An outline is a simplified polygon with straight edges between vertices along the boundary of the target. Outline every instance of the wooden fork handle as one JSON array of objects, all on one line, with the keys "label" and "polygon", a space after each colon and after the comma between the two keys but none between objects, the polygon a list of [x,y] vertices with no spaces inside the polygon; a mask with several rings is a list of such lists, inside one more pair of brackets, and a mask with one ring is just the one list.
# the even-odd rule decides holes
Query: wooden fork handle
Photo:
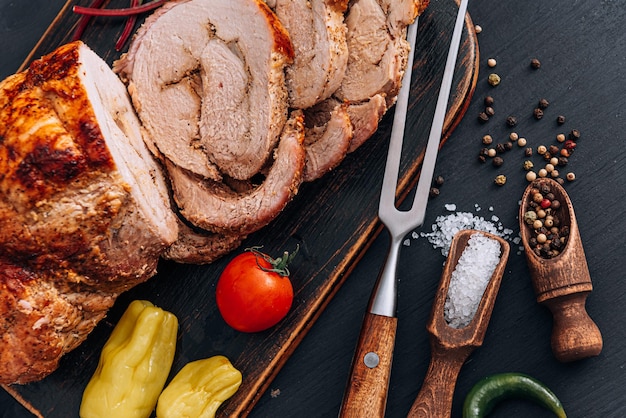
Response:
[{"label": "wooden fork handle", "polygon": [[440,349],[433,345],[430,364],[422,386],[407,416],[410,418],[449,418],[451,414],[451,410],[454,391],[459,372],[472,349],[448,350]]},{"label": "wooden fork handle", "polygon": [[397,318],[378,315],[366,312],[352,364],[351,373],[344,396],[339,416],[344,418],[379,417],[384,417],[390,376],[397,324]]}]

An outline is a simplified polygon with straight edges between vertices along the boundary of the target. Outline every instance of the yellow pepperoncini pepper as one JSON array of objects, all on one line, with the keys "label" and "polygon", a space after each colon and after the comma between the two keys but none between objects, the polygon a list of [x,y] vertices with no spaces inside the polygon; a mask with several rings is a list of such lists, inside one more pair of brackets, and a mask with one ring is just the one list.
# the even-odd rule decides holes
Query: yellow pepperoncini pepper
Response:
[{"label": "yellow pepperoncini pepper", "polygon": [[175,315],[157,307],[147,301],[136,300],[131,303],[123,315],[103,348],[97,369],[84,391],[80,411],[80,418],[106,418],[117,417],[132,418],[149,417],[165,384],[171,368],[176,347],[178,321]]},{"label": "yellow pepperoncini pepper", "polygon": [[191,362],[184,366],[168,385],[159,397],[156,412],[157,418],[213,418],[220,405],[237,391],[242,381],[242,375],[230,362],[225,356],[215,356],[208,358]]}]

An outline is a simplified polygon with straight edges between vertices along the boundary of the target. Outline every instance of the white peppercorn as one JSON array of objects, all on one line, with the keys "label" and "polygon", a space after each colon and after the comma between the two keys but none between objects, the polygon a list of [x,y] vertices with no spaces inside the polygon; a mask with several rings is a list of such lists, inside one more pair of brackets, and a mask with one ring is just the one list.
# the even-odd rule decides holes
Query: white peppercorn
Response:
[{"label": "white peppercorn", "polygon": [[489,58],[487,62],[487,65],[492,68],[496,66],[497,62],[494,58]]},{"label": "white peppercorn", "polygon": [[541,177],[546,177],[548,174],[547,170],[544,168],[542,169],[540,169],[537,173],[538,176]]},{"label": "white peppercorn", "polygon": [[559,133],[556,137],[556,139],[557,141],[562,143],[563,142],[567,139],[566,138],[565,134],[561,133]]},{"label": "white peppercorn", "polygon": [[533,171],[528,171],[525,177],[527,178],[525,179],[529,182],[535,181],[537,177],[536,173]]},{"label": "white peppercorn", "polygon": [[509,135],[509,139],[512,141],[517,141],[519,139],[519,135],[515,132],[511,132]]},{"label": "white peppercorn", "polygon": [[575,174],[572,172],[568,172],[566,175],[566,179],[569,181],[574,181],[576,178]]},{"label": "white peppercorn", "polygon": [[537,148],[537,153],[541,155],[545,154],[547,151],[547,150],[546,146],[542,145],[539,145]]},{"label": "white peppercorn", "polygon": [[518,147],[525,147],[527,143],[527,139],[522,137],[517,140]]}]

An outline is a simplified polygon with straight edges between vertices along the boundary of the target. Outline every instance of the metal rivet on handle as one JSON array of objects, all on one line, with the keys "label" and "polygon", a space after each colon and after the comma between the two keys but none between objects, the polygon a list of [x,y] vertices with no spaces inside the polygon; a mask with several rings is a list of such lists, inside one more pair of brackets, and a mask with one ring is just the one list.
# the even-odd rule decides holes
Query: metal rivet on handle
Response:
[{"label": "metal rivet on handle", "polygon": [[379,357],[376,353],[372,352],[368,352],[364,357],[364,364],[369,368],[374,368],[378,365],[380,361]]}]

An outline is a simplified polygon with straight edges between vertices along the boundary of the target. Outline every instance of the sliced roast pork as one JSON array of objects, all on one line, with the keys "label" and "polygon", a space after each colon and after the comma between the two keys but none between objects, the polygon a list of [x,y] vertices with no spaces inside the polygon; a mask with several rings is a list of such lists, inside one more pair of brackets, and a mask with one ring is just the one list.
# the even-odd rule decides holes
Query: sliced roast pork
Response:
[{"label": "sliced roast pork", "polygon": [[312,181],[322,176],[339,165],[347,153],[352,142],[353,132],[353,125],[348,112],[348,105],[333,98],[329,98],[305,110],[305,117],[306,125],[305,134],[306,164],[304,170],[304,181]]},{"label": "sliced roast pork", "polygon": [[285,82],[285,66],[293,59],[293,51],[288,34],[269,7],[261,0],[181,0],[170,2],[146,20],[131,44],[128,53],[113,67],[127,80],[133,101],[147,134],[146,138],[160,154],[182,169],[217,181],[215,167],[223,174],[236,179],[249,179],[259,172],[273,151],[287,118],[287,92]]},{"label": "sliced roast pork", "polygon": [[178,224],[170,206],[167,186],[160,168],[143,142],[140,127],[123,84],[104,62],[84,44],[75,41],[30,64],[27,71],[11,76],[0,84],[0,224],[0,299],[5,301],[0,309],[0,327],[3,331],[0,347],[0,383],[36,381],[54,370],[61,356],[78,345],[95,326],[120,293],[154,275],[159,257],[178,237]]},{"label": "sliced roast pork", "polygon": [[276,14],[289,33],[294,49],[294,63],[287,68],[287,84],[289,92],[290,106],[299,109],[306,109],[328,98],[335,92],[342,82],[347,65],[348,55],[346,36],[346,27],[344,23],[344,13],[347,7],[347,0],[340,1],[330,0],[275,0],[271,3]]},{"label": "sliced roast pork", "polygon": [[246,236],[241,234],[225,234],[212,232],[188,225],[181,220],[179,227],[179,236],[175,243],[170,246],[165,252],[162,257],[166,259],[181,263],[194,264],[209,264],[238,247]]},{"label": "sliced roast pork", "polygon": [[286,125],[277,148],[274,153],[274,158],[268,171],[259,185],[252,185],[246,190],[234,189],[224,182],[217,182],[202,178],[169,162],[167,163],[175,198],[183,217],[195,225],[206,230],[229,235],[244,235],[257,230],[269,223],[280,212],[296,193],[302,181],[302,176],[305,160],[305,153],[303,145],[304,135],[303,116],[297,110]]},{"label": "sliced roast pork", "polygon": [[[406,39],[407,26],[426,8],[429,0],[403,0],[399,1],[383,0],[352,0],[345,21],[348,29],[347,38],[349,57],[345,76],[341,85],[335,94],[339,99],[348,101],[353,106],[359,106],[359,109],[349,110],[349,113],[358,113],[360,120],[373,121],[376,115],[383,115],[395,102],[407,63],[409,45]],[[374,129],[355,129],[351,151],[357,148],[377,129],[377,122]],[[386,103],[384,111],[380,108],[378,99],[366,106],[360,106],[376,97],[385,97]]]}]

